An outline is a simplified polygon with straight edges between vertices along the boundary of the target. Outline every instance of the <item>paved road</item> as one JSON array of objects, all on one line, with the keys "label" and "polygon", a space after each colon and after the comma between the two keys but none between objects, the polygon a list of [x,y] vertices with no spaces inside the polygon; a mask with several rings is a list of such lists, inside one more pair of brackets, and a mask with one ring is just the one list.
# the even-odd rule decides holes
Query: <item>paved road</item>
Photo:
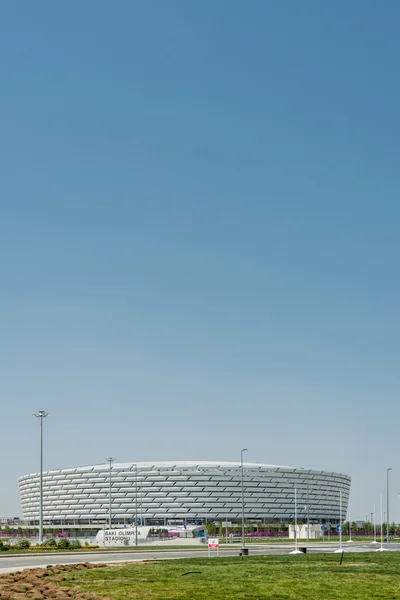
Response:
[{"label": "paved road", "polygon": [[[84,562],[99,563],[109,563],[132,562],[146,560],[190,558],[207,557],[207,551],[203,550],[172,550],[150,551],[98,552],[75,554],[49,554],[45,556],[26,555],[18,556],[0,556],[0,574],[28,568],[41,567],[57,564],[75,564]],[[273,544],[266,546],[249,546],[249,554],[254,555],[277,555],[288,554],[293,550],[293,546],[288,544]],[[307,552],[314,553],[321,553],[332,552],[339,548],[338,544],[321,544],[313,543],[307,547]],[[377,549],[380,545],[355,543],[350,545],[343,544],[346,551],[357,552],[369,552]],[[240,548],[221,548],[219,556],[238,556]],[[390,544],[390,550],[400,550],[400,544]],[[300,546],[304,548],[305,544]]]}]

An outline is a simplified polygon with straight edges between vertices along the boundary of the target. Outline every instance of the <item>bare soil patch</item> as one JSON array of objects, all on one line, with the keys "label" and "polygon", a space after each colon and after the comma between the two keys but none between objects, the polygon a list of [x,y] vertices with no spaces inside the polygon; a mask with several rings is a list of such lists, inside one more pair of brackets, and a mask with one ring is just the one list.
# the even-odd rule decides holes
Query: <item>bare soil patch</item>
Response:
[{"label": "bare soil patch", "polygon": [[60,586],[66,579],[66,574],[69,574],[69,580],[74,579],[70,577],[71,573],[93,569],[106,567],[105,564],[94,565],[90,563],[84,563],[75,565],[57,565],[41,569],[27,569],[23,571],[2,575],[0,577],[0,600],[45,600],[49,599],[58,600],[113,600],[87,592],[82,592],[76,587],[69,588]]}]

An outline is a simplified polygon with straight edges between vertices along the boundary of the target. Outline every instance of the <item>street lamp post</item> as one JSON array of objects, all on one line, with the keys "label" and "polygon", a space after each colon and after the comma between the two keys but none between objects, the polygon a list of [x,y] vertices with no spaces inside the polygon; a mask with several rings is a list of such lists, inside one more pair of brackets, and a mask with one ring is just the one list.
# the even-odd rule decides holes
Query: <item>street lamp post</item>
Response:
[{"label": "street lamp post", "polygon": [[43,419],[49,415],[43,410],[39,410],[38,413],[34,413],[34,416],[40,419],[40,490],[39,497],[40,495],[39,516],[39,544],[43,544]]},{"label": "street lamp post", "polygon": [[340,552],[342,549],[342,492],[340,489],[340,533]]},{"label": "street lamp post", "polygon": [[307,542],[308,544],[310,540],[309,531],[310,524],[309,513],[309,487],[307,483]]},{"label": "street lamp post", "polygon": [[381,522],[380,533],[381,540],[380,543],[380,547],[377,551],[383,552],[389,550],[386,548],[384,548],[383,543],[384,537],[383,539],[384,525],[385,519],[383,511],[383,494],[381,494],[380,499]]},{"label": "street lamp post", "polygon": [[297,504],[297,490],[298,489],[294,488],[294,531],[295,549],[289,553],[292,554],[303,554],[301,553],[303,552],[298,549],[298,534],[301,532],[298,532],[297,526],[298,522],[297,515],[298,517]]},{"label": "street lamp post", "polygon": [[109,463],[109,529],[111,529],[112,525],[112,464],[115,460],[114,458],[110,457],[105,460]]},{"label": "street lamp post", "polygon": [[295,530],[294,534],[295,540],[295,551],[297,554],[298,550],[298,534],[297,521],[298,523],[297,516],[297,490],[295,487],[294,492],[295,514],[295,526],[294,524]]},{"label": "street lamp post", "polygon": [[393,468],[387,468],[387,542],[389,543],[390,539],[389,541],[389,471],[393,470],[391,469]]},{"label": "street lamp post", "polygon": [[136,463],[135,466],[135,546],[138,546],[138,468]]},{"label": "street lamp post", "polygon": [[242,546],[243,550],[246,546],[245,545],[245,524],[244,517],[245,519],[244,500],[244,484],[243,463],[243,455],[248,449],[246,448],[241,450],[241,485],[242,507]]},{"label": "street lamp post", "polygon": [[353,541],[351,536],[352,534],[351,518],[350,505],[350,499],[348,502],[348,514],[349,532],[349,538],[348,543],[352,543]]},{"label": "street lamp post", "polygon": [[143,496],[142,483],[142,479],[140,479],[140,485],[139,489],[140,495],[140,525],[142,526],[146,525],[145,524],[143,520]]}]

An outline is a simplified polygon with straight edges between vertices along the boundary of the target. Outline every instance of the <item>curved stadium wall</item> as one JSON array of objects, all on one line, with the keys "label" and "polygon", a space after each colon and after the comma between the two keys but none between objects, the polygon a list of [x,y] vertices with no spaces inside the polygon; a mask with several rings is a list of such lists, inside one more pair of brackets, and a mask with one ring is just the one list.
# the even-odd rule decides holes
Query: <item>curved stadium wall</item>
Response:
[{"label": "curved stadium wall", "polygon": [[[113,464],[111,473],[112,491],[112,523],[129,523],[134,520],[136,494],[138,499],[138,515],[148,524],[184,519],[191,520],[224,520],[237,521],[241,519],[241,464],[237,462],[146,462]],[[294,490],[297,489],[298,517],[304,519],[307,511],[307,497],[309,504],[309,517],[311,522],[338,522],[340,518],[340,491],[342,496],[342,515],[346,516],[351,481],[350,477],[344,474],[255,463],[244,463],[244,489],[245,511],[247,520],[282,520],[289,523],[294,517]],[[110,478],[108,465],[91,466],[49,471],[43,474],[44,498],[44,525],[80,525],[105,523],[108,519],[109,509],[109,484]],[[19,484],[23,518],[31,524],[37,524],[39,519],[39,473],[20,477]]]}]

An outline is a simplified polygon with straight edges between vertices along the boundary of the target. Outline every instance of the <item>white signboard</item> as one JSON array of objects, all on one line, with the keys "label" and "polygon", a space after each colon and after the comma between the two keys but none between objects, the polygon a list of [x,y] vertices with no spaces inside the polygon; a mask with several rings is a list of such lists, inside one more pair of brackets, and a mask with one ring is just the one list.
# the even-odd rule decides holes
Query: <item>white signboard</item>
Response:
[{"label": "white signboard", "polygon": [[126,545],[131,546],[135,545],[135,529],[122,529],[120,530],[113,529],[109,530],[104,530],[104,546],[122,546]]},{"label": "white signboard", "polygon": [[[136,532],[134,526],[133,528],[113,529],[100,530],[96,536],[95,543],[100,546],[107,547],[135,546],[136,540]],[[150,527],[138,527],[137,532],[138,538],[138,542],[146,540]]]},{"label": "white signboard", "polygon": [[211,556],[212,550],[216,550],[217,556],[219,556],[219,538],[208,538],[208,556]]}]

